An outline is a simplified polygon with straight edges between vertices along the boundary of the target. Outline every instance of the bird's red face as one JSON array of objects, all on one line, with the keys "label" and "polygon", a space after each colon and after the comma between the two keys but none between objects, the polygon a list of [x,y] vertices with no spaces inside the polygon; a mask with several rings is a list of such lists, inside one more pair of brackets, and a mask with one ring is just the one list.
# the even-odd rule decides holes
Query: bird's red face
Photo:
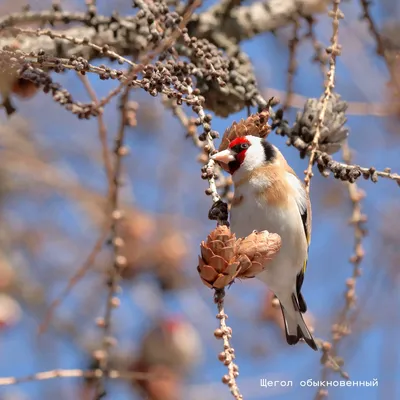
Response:
[{"label": "bird's red face", "polygon": [[243,163],[245,159],[247,150],[251,145],[250,141],[245,137],[239,137],[230,142],[228,149],[220,152],[213,155],[212,158],[219,163],[223,169],[233,174],[238,170]]}]

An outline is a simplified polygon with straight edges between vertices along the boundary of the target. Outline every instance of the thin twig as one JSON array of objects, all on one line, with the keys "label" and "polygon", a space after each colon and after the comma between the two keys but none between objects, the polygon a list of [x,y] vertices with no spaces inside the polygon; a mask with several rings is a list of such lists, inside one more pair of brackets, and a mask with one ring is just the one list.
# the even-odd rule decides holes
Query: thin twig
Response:
[{"label": "thin twig", "polygon": [[[30,382],[61,378],[100,378],[105,375],[101,369],[92,370],[70,369],[54,369],[56,370],[45,371],[22,377],[0,377],[0,386],[7,386]],[[138,380],[147,380],[155,377],[155,374],[140,372],[109,370],[106,376],[111,379]]]},{"label": "thin twig", "polygon": [[315,135],[311,144],[311,148],[310,157],[307,169],[306,168],[304,181],[307,192],[309,192],[312,175],[312,169],[316,156],[316,151],[318,150],[320,134],[324,124],[325,115],[327,108],[329,99],[332,95],[335,84],[336,58],[340,53],[340,46],[338,43],[338,35],[339,19],[343,18],[343,14],[339,9],[340,0],[333,0],[333,11],[329,14],[333,17],[332,26],[333,30],[331,40],[331,45],[327,50],[330,54],[330,58],[329,62],[330,66],[327,76],[327,80],[323,97],[321,103],[321,107],[316,124],[316,130]]},{"label": "thin twig", "polygon": [[[366,235],[366,231],[364,228],[363,224],[367,222],[367,217],[362,211],[361,201],[365,196],[364,192],[360,189],[356,183],[352,183],[346,182],[347,185],[350,199],[352,203],[353,210],[350,222],[354,227],[354,254],[351,256],[350,261],[353,265],[353,270],[352,277],[346,281],[347,289],[345,296],[346,304],[339,317],[339,326],[346,320],[348,314],[355,302],[355,290],[356,280],[361,274],[360,265],[364,257],[364,250],[362,245],[363,239]],[[351,163],[351,149],[346,142],[343,147],[343,160],[347,163]],[[338,335],[334,341],[340,340],[341,335]]]},{"label": "thin twig", "polygon": [[[109,17],[98,15],[95,21],[88,13],[78,12],[67,12],[69,11],[55,12],[52,10],[48,11],[43,10],[39,11],[17,12],[8,14],[0,18],[0,31],[13,25],[22,24],[35,24],[40,25],[59,22],[65,24],[67,20],[70,23],[80,23],[85,24],[91,27],[97,26],[99,28],[108,27],[112,22],[112,17]],[[134,22],[134,16],[128,16],[123,20],[127,23]]]},{"label": "thin twig", "polygon": [[294,82],[294,76],[297,70],[296,51],[299,43],[299,39],[298,34],[300,27],[299,17],[295,14],[293,22],[293,29],[292,36],[288,43],[289,51],[289,57],[287,74],[286,91],[286,96],[282,107],[284,112],[288,109],[292,99]]},{"label": "thin twig", "polygon": [[[353,265],[353,269],[352,276],[346,280],[345,303],[338,316],[337,321],[332,328],[332,344],[326,341],[322,347],[323,355],[321,359],[323,366],[320,380],[325,381],[328,379],[330,370],[337,371],[337,355],[339,342],[346,336],[351,333],[351,329],[350,324],[354,322],[349,320],[349,315],[355,304],[356,298],[356,280],[361,274],[360,265],[364,257],[364,250],[362,244],[363,238],[367,235],[363,225],[367,220],[367,216],[362,213],[361,201],[365,196],[364,192],[360,189],[356,183],[346,182],[353,210],[350,222],[354,227],[354,253],[349,260]],[[343,160],[349,164],[352,162],[351,150],[347,142],[343,146]],[[326,389],[321,388],[316,392],[315,400],[322,400],[327,397],[328,393]],[[335,363],[331,363],[334,359]]]},{"label": "thin twig", "polygon": [[[232,335],[232,329],[226,326],[226,320],[227,316],[224,311],[224,301],[225,293],[224,289],[216,289],[214,293],[214,301],[217,305],[218,309],[217,317],[220,321],[220,328],[214,332],[215,336],[223,339],[224,343],[224,351],[219,355],[220,360],[224,362],[228,369],[228,374],[223,376],[222,382],[228,385],[232,396],[237,400],[243,399],[235,378],[239,375],[237,364],[233,363],[234,355],[234,350],[231,346],[229,340]],[[202,169],[202,171],[208,181],[209,186],[205,193],[211,196],[213,204],[212,209],[216,206],[219,210],[217,214],[217,225],[228,225],[227,221],[228,217],[226,204],[221,201],[221,197],[218,193],[215,178],[215,162],[210,156],[216,152],[214,142],[214,137],[212,133],[210,125],[206,122],[207,118],[202,107],[198,108],[199,123],[205,128],[204,137],[206,142],[204,149],[208,154],[208,162]],[[188,88],[191,94],[191,88]]]},{"label": "thin twig", "polygon": [[224,310],[224,305],[225,289],[217,289],[215,291],[214,300],[218,308],[218,313],[216,317],[220,320],[220,327],[213,334],[218,338],[223,338],[224,351],[219,354],[219,359],[227,366],[228,374],[223,376],[222,381],[225,384],[229,386],[232,396],[237,400],[243,399],[243,397],[240,393],[236,380],[236,378],[239,374],[237,365],[233,361],[235,358],[235,353],[230,343],[230,339],[232,336],[232,330],[226,323],[227,316]]},{"label": "thin twig", "polygon": [[[391,172],[391,168],[386,168],[382,171],[378,170],[374,167],[363,167],[359,165],[351,164],[335,161],[331,155],[319,150],[314,149],[315,157],[315,161],[321,174],[325,177],[329,176],[329,172],[333,173],[335,178],[344,181],[354,182],[362,176],[366,179],[370,179],[374,183],[378,182],[379,177],[392,180],[396,182],[400,187],[400,174]],[[279,126],[281,130],[280,134],[289,138],[286,144],[294,146],[298,150],[299,150],[303,157],[311,154],[311,146],[298,136],[291,136],[288,127],[287,122],[277,119],[275,112],[270,107],[270,114],[273,121]]]},{"label": "thin twig", "polygon": [[[204,142],[200,140],[197,133],[196,120],[187,116],[182,108],[176,104],[176,100],[167,98],[165,95],[164,98],[163,103],[168,107],[169,107],[185,129],[187,137],[191,138],[194,145],[199,148],[200,152],[197,158],[200,163],[207,163],[208,157],[205,151],[204,146],[205,146]],[[220,189],[220,198],[225,199],[229,205],[233,197],[232,186],[232,179],[223,175],[221,167],[217,164],[214,164],[213,171],[217,189]],[[207,180],[207,172],[202,172],[202,177]]]},{"label": "thin twig", "polygon": [[312,16],[306,17],[306,19],[308,26],[308,30],[306,35],[310,40],[315,51],[313,59],[314,62],[318,62],[323,78],[325,78],[327,74],[326,61],[325,59],[326,55],[325,50],[323,46],[319,41],[314,30],[314,25],[315,21]]},{"label": "thin twig", "polygon": [[366,179],[370,179],[372,182],[376,183],[379,177],[395,181],[400,187],[400,175],[397,173],[392,173],[390,168],[386,168],[382,171],[378,170],[374,167],[362,167],[358,165],[339,162],[333,160],[331,156],[325,153],[316,150],[316,160],[318,167],[322,170],[327,169],[334,173],[336,179],[337,178],[346,181],[353,182],[357,179],[362,176]]},{"label": "thin twig", "polygon": [[[108,180],[108,189],[110,193],[112,183],[113,171],[110,158],[110,154],[107,141],[107,131],[104,120],[103,116],[103,112],[100,112],[97,117],[98,122],[99,138],[101,144],[104,167]],[[96,94],[91,85],[86,75],[82,75],[81,73],[77,73],[78,77],[82,82],[86,89],[90,97],[96,106],[98,105],[99,101]]]},{"label": "thin twig", "polygon": [[[346,111],[346,115],[370,115],[380,117],[385,117],[393,115],[394,113],[388,105],[383,103],[377,103],[357,102],[347,101],[348,107]],[[304,105],[308,98],[307,97],[297,93],[293,93],[289,102],[287,106],[295,108],[303,109]],[[285,94],[285,91],[278,90],[274,88],[267,88],[265,97],[268,98],[274,97],[279,98],[284,98]]]},{"label": "thin twig", "polygon": [[120,64],[126,63],[133,67],[136,67],[136,64],[126,58],[111,50],[109,45],[99,46],[91,42],[86,38],[81,39],[61,33],[61,34],[49,29],[42,30],[40,29],[35,30],[31,29],[13,27],[9,27],[5,29],[8,30],[16,36],[18,36],[18,34],[22,34],[40,37],[41,36],[46,36],[52,39],[58,39],[68,41],[78,46],[86,46],[96,51],[100,54],[105,57],[109,57],[112,59],[118,60]]},{"label": "thin twig", "polygon": [[[115,156],[115,162],[113,176],[113,186],[110,195],[110,210],[112,214],[111,237],[114,258],[113,263],[109,270],[109,275],[107,283],[109,289],[107,297],[105,316],[100,322],[98,319],[98,324],[103,327],[103,340],[101,353],[97,352],[100,370],[103,371],[102,379],[108,368],[109,358],[109,351],[114,341],[111,336],[111,324],[112,310],[119,305],[119,301],[116,295],[120,278],[120,273],[127,263],[126,257],[122,254],[121,250],[124,245],[123,239],[119,235],[119,223],[123,216],[120,207],[120,199],[119,190],[121,185],[122,157],[127,154],[127,149],[124,145],[125,138],[126,118],[126,104],[129,97],[130,87],[126,87],[120,99],[120,109],[121,115],[120,120],[120,124],[117,135],[114,152]],[[99,379],[97,387],[97,398],[101,398],[104,392],[103,380]]]},{"label": "thin twig", "polygon": [[394,85],[397,93],[395,94],[400,95],[400,78],[396,72],[396,65],[395,58],[390,56],[385,49],[384,43],[376,25],[372,16],[370,12],[370,8],[371,0],[360,0],[361,5],[363,10],[363,18],[367,21],[369,28],[370,32],[374,38],[376,42],[376,53],[384,59],[390,75],[391,81],[390,83]]},{"label": "thin twig", "polygon": [[182,33],[182,31],[189,21],[196,8],[200,6],[201,0],[194,0],[188,7],[178,27],[153,50],[148,52],[141,57],[140,57],[138,65],[131,69],[127,76],[127,79],[123,82],[99,102],[99,107],[104,107],[115,95],[119,94],[126,85],[131,81],[132,77],[141,72],[142,72],[146,65],[150,63],[156,56],[162,53],[167,49],[171,47],[174,42],[179,38]]},{"label": "thin twig", "polygon": [[[110,225],[110,223],[106,223],[90,254],[84,263],[72,277],[69,281],[66,287],[60,295],[51,303],[49,308],[46,312],[43,322],[40,324],[38,333],[40,335],[47,331],[50,322],[55,310],[62,302],[70,292],[79,280],[81,280],[94,263],[96,257],[101,250],[107,237]],[[102,113],[98,113],[99,137],[101,143],[104,165],[108,180],[108,192],[110,195],[111,191],[113,174],[111,162],[109,155],[109,151],[107,143],[107,133]],[[98,104],[98,99],[87,78],[87,77],[78,73],[79,78],[80,78],[94,103]]]},{"label": "thin twig", "polygon": [[43,321],[40,325],[38,330],[38,334],[40,335],[47,331],[50,321],[53,315],[55,310],[62,302],[70,292],[76,284],[78,282],[81,280],[92,266],[97,256],[102,249],[109,232],[110,227],[110,223],[106,223],[93,247],[93,248],[89,255],[81,267],[77,271],[69,280],[67,285],[60,295],[51,303],[49,308],[46,312]]},{"label": "thin twig", "polygon": [[164,105],[171,109],[173,114],[177,118],[184,128],[186,132],[187,137],[191,138],[195,146],[204,151],[204,142],[200,141],[197,134],[197,130],[195,122],[195,118],[187,116],[184,110],[177,103],[175,99],[168,99],[167,96],[163,96],[163,101]]}]

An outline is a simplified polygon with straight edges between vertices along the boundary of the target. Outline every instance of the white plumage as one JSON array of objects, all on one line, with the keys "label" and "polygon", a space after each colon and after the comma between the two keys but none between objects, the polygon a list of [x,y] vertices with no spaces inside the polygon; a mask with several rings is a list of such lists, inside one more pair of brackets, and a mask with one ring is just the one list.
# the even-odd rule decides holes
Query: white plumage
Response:
[{"label": "white plumage", "polygon": [[[281,250],[274,259],[268,265],[268,269],[256,277],[267,283],[270,289],[279,297],[279,293],[285,290],[294,290],[295,286],[296,277],[303,267],[303,262],[307,257],[307,244],[301,219],[301,216],[297,209],[294,198],[288,200],[293,203],[287,210],[271,205],[257,197],[258,183],[251,180],[248,183],[241,185],[234,193],[244,197],[239,207],[232,208],[230,220],[231,224],[231,231],[235,233],[237,237],[243,237],[247,236],[254,230],[258,231],[267,230],[273,233],[277,233],[281,236],[282,244]],[[288,279],[291,275],[294,279]]]}]

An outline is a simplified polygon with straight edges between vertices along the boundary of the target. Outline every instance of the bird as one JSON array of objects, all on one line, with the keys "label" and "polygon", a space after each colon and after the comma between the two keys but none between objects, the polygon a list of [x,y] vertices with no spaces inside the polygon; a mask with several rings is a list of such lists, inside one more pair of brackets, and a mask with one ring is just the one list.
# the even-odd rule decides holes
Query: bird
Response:
[{"label": "bird", "polygon": [[248,135],[236,138],[230,142],[228,148],[214,154],[210,157],[233,176],[234,192],[230,213],[230,229],[238,237],[246,237],[254,231],[266,230],[280,235],[282,243],[280,251],[268,264],[265,270],[258,274],[257,278],[264,282],[279,300],[285,325],[286,342],[290,345],[294,345],[302,338],[314,351],[319,349],[301,314],[306,312],[307,306],[301,291],[307,264],[308,252],[311,236],[311,203],[304,185],[276,146],[259,137]]}]

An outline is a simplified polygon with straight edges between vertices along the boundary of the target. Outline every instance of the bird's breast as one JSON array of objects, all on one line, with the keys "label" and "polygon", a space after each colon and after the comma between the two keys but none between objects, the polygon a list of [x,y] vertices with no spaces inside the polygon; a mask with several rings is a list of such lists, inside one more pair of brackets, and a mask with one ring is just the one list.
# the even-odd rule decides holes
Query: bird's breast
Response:
[{"label": "bird's breast", "polygon": [[276,233],[280,235],[282,240],[282,246],[281,251],[290,246],[293,250],[298,248],[300,252],[306,251],[307,247],[301,217],[294,199],[288,198],[281,202],[277,202],[275,198],[269,201],[268,190],[265,195],[247,184],[241,186],[235,190],[235,195],[234,199],[239,200],[236,206],[234,200],[230,215],[231,231],[235,233],[237,237],[245,237],[255,230],[260,231],[266,230],[272,233]]},{"label": "bird's breast", "polygon": [[278,297],[293,290],[296,284],[296,276],[303,267],[303,263],[307,256],[307,242],[300,213],[294,197],[287,191],[278,193],[269,183],[264,187],[260,184],[250,181],[235,187],[235,198],[241,200],[233,204],[230,215],[231,230],[238,237],[246,237],[254,230],[261,231],[266,230],[270,232],[279,234],[282,242],[280,250],[273,260],[269,261],[266,270],[257,276],[261,281],[265,282],[268,286]]},{"label": "bird's breast", "polygon": [[284,234],[291,223],[287,219],[287,212],[278,206],[265,204],[254,194],[247,195],[236,193],[235,194],[231,211],[231,230],[239,237],[245,237],[255,230],[259,231],[266,230],[280,234]]}]

